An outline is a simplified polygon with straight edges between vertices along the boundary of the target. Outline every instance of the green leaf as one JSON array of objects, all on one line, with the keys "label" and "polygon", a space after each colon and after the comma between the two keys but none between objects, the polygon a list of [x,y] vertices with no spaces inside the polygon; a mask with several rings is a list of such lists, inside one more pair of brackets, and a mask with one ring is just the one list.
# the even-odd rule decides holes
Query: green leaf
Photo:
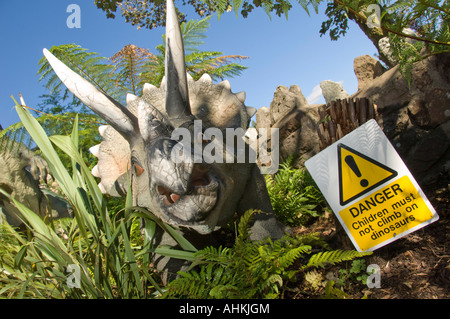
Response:
[{"label": "green leaf", "polygon": [[53,148],[45,132],[36,120],[31,115],[28,110],[19,105],[15,99],[16,107],[16,111],[24,126],[41,151],[49,166],[50,171],[57,181],[62,189],[64,193],[68,195],[72,203],[76,201],[74,199],[76,190],[71,178],[56,152]]},{"label": "green leaf", "polygon": [[124,247],[125,249],[126,261],[129,265],[135,281],[135,286],[138,290],[141,295],[143,295],[144,294],[142,286],[142,284],[139,273],[136,259],[132,250],[125,225],[122,220],[120,227],[122,231],[122,235]]},{"label": "green leaf", "polygon": [[23,245],[19,251],[14,258],[14,267],[16,267],[20,269],[21,266],[24,258],[26,256],[28,247],[27,245]]},{"label": "green leaf", "polygon": [[130,214],[129,218],[136,217],[141,217],[147,219],[149,219],[153,221],[166,232],[173,237],[183,250],[190,252],[196,252],[197,250],[192,244],[173,228],[169,225],[163,222],[145,208],[141,207],[130,207],[134,212]]}]

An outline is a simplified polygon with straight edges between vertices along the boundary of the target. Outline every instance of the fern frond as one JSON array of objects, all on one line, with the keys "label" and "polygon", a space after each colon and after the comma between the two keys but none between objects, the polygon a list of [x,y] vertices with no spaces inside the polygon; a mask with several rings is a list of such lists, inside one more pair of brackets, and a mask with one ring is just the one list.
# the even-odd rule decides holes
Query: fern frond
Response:
[{"label": "fern frond", "polygon": [[348,261],[353,259],[358,258],[372,254],[372,252],[358,252],[354,250],[345,251],[339,250],[320,252],[316,254],[311,256],[307,264],[302,267],[304,269],[315,267],[319,267],[324,268],[325,265],[333,265],[340,262],[344,261]]},{"label": "fern frond", "polygon": [[180,25],[181,33],[183,38],[183,42],[186,53],[195,52],[193,51],[198,51],[198,47],[205,43],[203,40],[207,38],[206,33],[210,26],[210,20],[212,16],[208,16],[200,20],[191,20],[184,22]]},{"label": "fern frond", "polygon": [[288,251],[277,259],[281,268],[286,268],[292,265],[300,256],[301,255],[306,253],[309,254],[311,250],[311,246],[307,245],[305,245],[292,249]]},{"label": "fern frond", "polygon": [[257,211],[251,210],[247,210],[242,216],[239,221],[237,229],[239,237],[240,236],[242,236],[242,238],[246,238],[248,235],[248,229],[252,220],[253,220],[254,214],[255,212],[259,212]]},{"label": "fern frond", "polygon": [[[120,98],[119,93],[115,86],[115,80],[110,75],[112,68],[107,62],[106,58],[98,56],[98,54],[94,52],[90,52],[86,49],[74,44],[64,44],[57,46],[53,46],[49,51],[74,71],[94,85],[102,92],[114,98]],[[42,57],[39,61],[39,66],[38,75],[40,75],[39,81],[45,81],[45,86],[52,91],[59,91],[63,86],[61,81],[56,75],[45,57]],[[64,89],[67,95],[68,90]]]},{"label": "fern frond", "polygon": [[157,57],[148,50],[140,48],[134,45],[129,44],[124,47],[118,52],[113,55],[110,59],[114,68],[113,72],[116,72],[116,85],[135,95],[141,95],[143,84],[141,79],[141,75],[144,71],[144,66],[147,63],[155,60]]},{"label": "fern frond", "polygon": [[280,169],[274,177],[267,175],[265,176],[267,188],[275,214],[281,222],[291,226],[295,226],[303,224],[309,221],[313,217],[317,217],[326,203],[323,196],[318,189],[310,175],[305,169],[296,169],[292,167],[293,157],[289,157],[285,162],[280,165]]},{"label": "fern frond", "polygon": [[325,292],[324,299],[342,299],[349,298],[349,295],[342,290],[335,287],[334,288],[335,282],[331,280],[328,280],[325,287]]},{"label": "fern frond", "polygon": [[228,284],[224,284],[222,285],[218,285],[212,288],[210,292],[209,291],[209,296],[215,299],[233,299],[237,298],[240,294],[239,288],[233,285]]}]

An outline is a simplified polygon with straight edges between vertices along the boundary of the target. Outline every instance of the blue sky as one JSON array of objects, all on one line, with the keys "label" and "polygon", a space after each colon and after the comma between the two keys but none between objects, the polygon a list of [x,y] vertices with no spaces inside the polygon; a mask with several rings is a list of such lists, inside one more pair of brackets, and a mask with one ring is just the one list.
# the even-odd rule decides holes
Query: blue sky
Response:
[{"label": "blue sky", "polygon": [[[357,82],[353,69],[353,59],[364,54],[374,55],[376,49],[355,24],[351,22],[348,34],[337,41],[331,41],[328,36],[319,37],[321,22],[325,20],[325,5],[321,5],[319,15],[312,12],[310,18],[299,5],[294,4],[294,9],[290,11],[288,20],[274,16],[270,20],[263,10],[255,9],[246,20],[232,12],[210,19],[211,27],[207,33],[206,44],[200,49],[221,51],[225,54],[236,54],[250,57],[241,63],[248,67],[239,77],[229,79],[233,92],[246,91],[246,105],[256,107],[269,106],[278,85],[290,86],[295,84],[300,86],[305,97],[314,98],[320,81],[327,80],[342,82],[345,90],[350,94],[357,91]],[[37,76],[38,62],[42,55],[42,49],[61,44],[74,43],[106,57],[111,57],[125,45],[134,44],[152,51],[160,43],[164,28],[152,30],[144,29],[139,30],[127,22],[119,15],[114,19],[107,19],[105,14],[95,6],[93,0],[67,0],[11,1],[0,0],[0,34],[2,46],[0,53],[0,124],[5,128],[18,121],[11,95],[18,99],[21,92],[28,106],[34,107],[41,102],[40,95],[47,93]],[[81,10],[81,28],[69,28],[66,22],[71,13],[66,10],[70,4],[77,4]],[[200,19],[190,7],[181,6],[180,1],[174,1],[179,9],[188,14],[188,19]],[[322,97],[316,103],[324,102]]]}]

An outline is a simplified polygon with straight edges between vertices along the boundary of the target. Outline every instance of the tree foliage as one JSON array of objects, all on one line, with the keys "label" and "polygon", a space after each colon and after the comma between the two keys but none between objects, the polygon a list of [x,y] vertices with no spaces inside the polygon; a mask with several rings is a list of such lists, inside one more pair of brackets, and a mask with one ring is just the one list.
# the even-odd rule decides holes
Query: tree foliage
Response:
[{"label": "tree foliage", "polygon": [[[152,29],[156,27],[165,25],[166,1],[162,0],[145,0],[141,1],[137,0],[95,0],[95,5],[106,13],[107,18],[115,18],[118,8],[121,12],[121,15],[125,18],[126,22],[131,24],[139,29],[143,27],[145,28]],[[183,4],[187,4],[192,5],[197,13],[202,17],[206,16],[211,14],[211,10],[202,0],[183,0]],[[186,16],[178,10],[177,11],[180,21],[186,22]]]},{"label": "tree foliage", "polygon": [[[132,45],[127,45],[108,59],[75,44],[66,44],[52,47],[50,51],[63,62],[85,79],[92,83],[102,92],[125,104],[125,96],[127,92],[137,95],[141,94],[144,83],[150,83],[154,85],[160,85],[165,71],[165,36],[163,36],[162,43],[155,48],[155,54],[149,50]],[[210,26],[209,20],[211,16],[198,20],[192,20],[181,24],[182,35],[186,53],[186,62],[187,70],[195,80],[205,73],[209,73],[214,80],[240,75],[246,67],[236,63],[248,57],[237,55],[225,55],[218,51],[203,51],[198,48],[205,43],[206,32]],[[46,88],[52,93],[46,97],[50,103],[52,111],[67,112],[71,108],[80,106],[80,102],[65,89],[61,94],[62,83],[52,69],[47,60],[43,57],[39,62],[40,67],[38,73]],[[74,97],[72,102],[65,106],[54,103],[57,97],[65,101],[70,96]]]},{"label": "tree foliage", "polygon": [[[95,0],[96,7],[105,12],[108,18],[115,18],[118,8],[128,24],[130,23],[138,28],[146,28],[151,29],[165,25],[165,15],[166,1],[162,0],[146,0],[142,1],[132,0]],[[287,15],[292,6],[291,1],[281,0],[270,1],[264,0],[255,0],[251,1],[235,0],[221,0],[217,1],[203,0],[183,0],[182,4],[191,6],[200,17],[209,16],[215,11],[219,16],[225,12],[234,10],[238,16],[239,12],[244,18],[256,8],[261,8],[269,15],[274,12],[277,16],[285,15],[287,19]],[[316,11],[321,0],[296,0],[309,14],[308,6],[312,5]],[[186,15],[177,10],[179,18],[181,22],[186,22]]]},{"label": "tree foliage", "polygon": [[[328,3],[326,13],[329,19],[322,23],[321,35],[329,33],[331,40],[337,40],[340,36],[344,36],[348,29],[348,19],[355,21],[377,48],[380,58],[386,65],[391,66],[398,64],[405,67],[429,55],[450,51],[450,1],[428,0],[379,1],[365,0],[335,0]],[[373,15],[373,11],[367,10],[369,6],[376,4],[380,10],[380,27],[370,27],[367,23],[368,18]],[[384,37],[388,37],[392,52],[387,53],[380,50],[379,40]]]},{"label": "tree foliage", "polygon": [[[380,0],[376,1],[372,0],[299,0],[295,1],[279,0],[227,0],[211,1],[183,0],[182,4],[191,6],[201,16],[215,12],[220,16],[225,12],[233,10],[245,18],[256,8],[261,8],[269,15],[274,14],[287,17],[289,12],[295,4],[299,5],[309,14],[312,7],[317,14],[320,3],[327,3],[325,13],[328,19],[323,22],[319,32],[321,36],[328,33],[331,40],[336,40],[347,33],[349,26],[349,20],[354,21],[372,42],[378,51],[379,58],[389,67],[400,64],[403,71],[411,67],[412,63],[430,55],[450,51],[450,35],[449,26],[450,2],[446,0],[404,0],[400,1]],[[152,28],[163,25],[165,20],[165,1],[159,0],[133,1],[121,0],[96,0],[97,6],[106,12],[108,17],[113,17],[118,7],[127,21],[140,27]],[[374,12],[367,10],[369,5],[378,5],[380,10],[381,27],[368,27],[367,20]],[[384,37],[388,37],[392,52],[386,52],[380,49],[379,40]],[[179,13],[180,20],[184,21],[185,15]],[[411,43],[411,39],[417,42],[417,44]],[[405,32],[405,30],[412,30],[412,32]]]}]

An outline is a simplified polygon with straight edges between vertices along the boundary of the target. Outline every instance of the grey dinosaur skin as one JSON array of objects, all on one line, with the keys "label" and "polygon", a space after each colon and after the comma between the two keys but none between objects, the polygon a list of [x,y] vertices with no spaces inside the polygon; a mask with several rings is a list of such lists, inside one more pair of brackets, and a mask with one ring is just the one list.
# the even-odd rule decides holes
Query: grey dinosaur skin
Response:
[{"label": "grey dinosaur skin", "polygon": [[[6,136],[2,136],[0,140],[2,147],[0,158],[0,188],[4,190],[21,203],[33,211],[42,218],[49,218],[50,216],[55,219],[60,218],[73,217],[73,212],[68,202],[53,192],[42,188],[39,186],[40,178],[46,181],[49,170],[48,165],[42,157],[36,155],[23,144],[19,142],[11,140]],[[6,198],[0,194],[0,224],[4,216],[7,223],[15,227],[19,227],[23,226],[23,218],[18,209]]]},{"label": "grey dinosaur skin", "polygon": [[[241,213],[249,209],[256,209],[265,212],[256,216],[251,232],[251,238],[257,240],[269,237],[276,239],[284,236],[286,228],[275,219],[263,176],[255,163],[195,163],[193,153],[185,154],[186,160],[174,162],[170,154],[179,142],[171,137],[175,129],[183,128],[189,130],[193,146],[201,136],[195,136],[194,120],[202,120],[203,129],[216,127],[223,131],[227,128],[238,128],[247,129],[251,115],[243,102],[246,94],[230,92],[228,80],[215,85],[206,74],[196,82],[186,74],[181,34],[172,0],[167,0],[166,51],[166,76],[159,88],[146,84],[143,97],[127,96],[127,108],[97,90],[45,50],[45,54],[56,73],[72,93],[111,125],[100,129],[104,140],[100,145],[93,148],[92,153],[99,157],[99,163],[92,173],[101,178],[100,186],[103,191],[117,196],[126,193],[126,176],[131,171],[133,204],[148,209],[167,223],[175,226],[198,248],[216,244],[215,231],[233,218],[236,212]],[[183,261],[155,255],[156,267],[166,271],[166,279],[188,264]],[[166,234],[157,233],[156,244],[176,245],[173,239]],[[129,159],[115,174],[109,174],[119,156]],[[201,141],[201,147],[206,147],[211,141]],[[251,151],[246,144],[247,152]]]}]

